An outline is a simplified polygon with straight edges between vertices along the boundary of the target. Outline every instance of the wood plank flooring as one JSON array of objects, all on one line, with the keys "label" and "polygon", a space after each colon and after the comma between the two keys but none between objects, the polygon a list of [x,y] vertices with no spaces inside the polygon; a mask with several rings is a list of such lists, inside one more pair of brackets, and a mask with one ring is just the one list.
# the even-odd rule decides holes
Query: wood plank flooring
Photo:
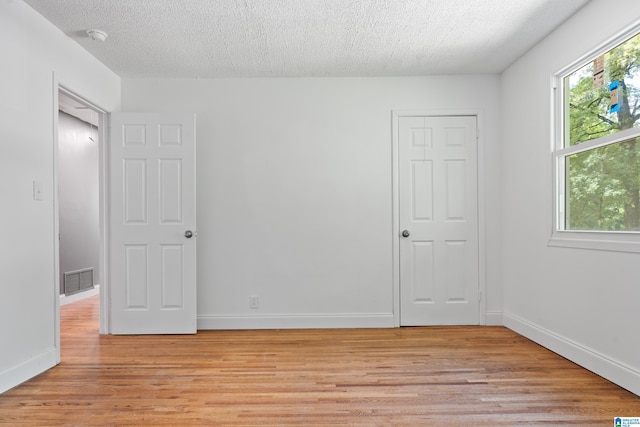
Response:
[{"label": "wood plank flooring", "polygon": [[62,307],[62,363],[53,369],[0,396],[0,425],[75,426],[121,425],[186,426],[210,425],[227,426],[311,426],[334,425],[380,426],[508,426],[541,425],[612,426],[614,416],[640,416],[640,398],[503,327],[423,327],[394,329],[286,330],[252,331],[202,331],[192,336],[99,336],[98,331],[98,298],[94,298]]}]

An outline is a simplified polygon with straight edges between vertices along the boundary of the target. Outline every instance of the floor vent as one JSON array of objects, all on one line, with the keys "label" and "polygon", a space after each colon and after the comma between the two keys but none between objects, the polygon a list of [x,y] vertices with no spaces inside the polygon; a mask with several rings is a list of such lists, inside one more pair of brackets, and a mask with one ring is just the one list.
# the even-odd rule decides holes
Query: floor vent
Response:
[{"label": "floor vent", "polygon": [[94,288],[93,272],[93,268],[87,268],[89,269],[78,270],[64,273],[64,295],[71,295],[85,290]]}]

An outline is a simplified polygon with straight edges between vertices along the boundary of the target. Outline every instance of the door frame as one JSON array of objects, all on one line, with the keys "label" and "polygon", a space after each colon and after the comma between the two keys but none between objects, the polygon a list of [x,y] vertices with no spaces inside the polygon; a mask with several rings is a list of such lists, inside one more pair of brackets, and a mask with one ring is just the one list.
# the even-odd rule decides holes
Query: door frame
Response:
[{"label": "door frame", "polygon": [[69,96],[91,108],[99,113],[98,140],[99,146],[98,150],[99,212],[100,241],[99,246],[99,273],[98,277],[100,302],[99,319],[100,324],[99,333],[106,334],[110,332],[109,319],[108,244],[108,208],[107,189],[108,158],[107,153],[108,129],[108,111],[92,102],[79,91],[74,89],[72,85],[67,85],[54,71],[52,88],[53,149],[53,211],[54,231],[53,235],[54,259],[54,278],[53,282],[54,290],[54,342],[56,353],[56,363],[60,363],[61,359],[60,334],[60,280],[59,213],[59,167],[58,150],[59,144],[58,127],[59,91],[63,91]]},{"label": "door frame", "polygon": [[399,117],[475,116],[477,120],[477,160],[478,220],[478,250],[479,316],[479,325],[486,325],[486,253],[485,246],[486,242],[485,211],[485,166],[484,117],[482,110],[472,109],[431,109],[427,110],[392,110],[392,235],[393,301],[394,327],[400,327],[400,313],[401,309],[400,296],[400,254],[399,245],[400,241],[399,188]]}]

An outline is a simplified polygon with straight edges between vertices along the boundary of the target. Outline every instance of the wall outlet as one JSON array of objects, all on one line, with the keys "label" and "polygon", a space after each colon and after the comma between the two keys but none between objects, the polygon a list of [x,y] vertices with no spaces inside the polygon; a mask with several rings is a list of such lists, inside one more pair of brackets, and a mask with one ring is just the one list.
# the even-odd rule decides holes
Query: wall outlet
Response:
[{"label": "wall outlet", "polygon": [[33,181],[33,200],[38,201],[42,201],[43,199],[43,185],[41,181]]},{"label": "wall outlet", "polygon": [[253,295],[249,297],[249,307],[252,309],[258,309],[259,307],[259,298],[257,295]]}]

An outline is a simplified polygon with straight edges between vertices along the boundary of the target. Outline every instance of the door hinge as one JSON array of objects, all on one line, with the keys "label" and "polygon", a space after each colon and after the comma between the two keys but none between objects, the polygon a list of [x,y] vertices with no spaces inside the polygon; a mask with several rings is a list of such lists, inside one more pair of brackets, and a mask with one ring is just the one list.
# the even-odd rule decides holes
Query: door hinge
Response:
[{"label": "door hinge", "polygon": [[476,138],[479,139],[480,135],[480,131],[478,127],[476,130]]}]

